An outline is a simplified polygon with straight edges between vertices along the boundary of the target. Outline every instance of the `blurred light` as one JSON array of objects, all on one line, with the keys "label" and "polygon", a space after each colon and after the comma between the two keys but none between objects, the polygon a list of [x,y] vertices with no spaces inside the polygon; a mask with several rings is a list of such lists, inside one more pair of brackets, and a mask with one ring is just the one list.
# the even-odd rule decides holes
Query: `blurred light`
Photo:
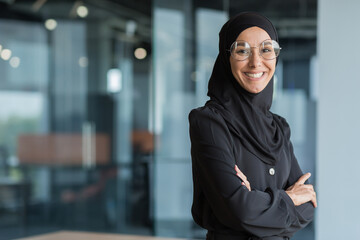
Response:
[{"label": "blurred light", "polygon": [[45,21],[45,25],[46,29],[50,30],[50,31],[54,30],[57,26],[57,21],[53,19],[49,19]]},{"label": "blurred light", "polygon": [[10,63],[11,67],[16,68],[18,68],[20,64],[20,58],[18,57],[13,57],[10,59]]},{"label": "blurred light", "polygon": [[11,50],[7,49],[3,49],[1,52],[1,54],[0,54],[2,59],[5,60],[9,60],[12,54]]},{"label": "blurred light", "polygon": [[80,57],[79,59],[79,63],[80,67],[84,67],[84,68],[88,66],[88,58],[86,57]]},{"label": "blurred light", "polygon": [[2,46],[2,45],[0,45],[0,52],[1,54]]},{"label": "blurred light", "polygon": [[133,36],[134,35],[137,28],[137,23],[135,21],[131,20],[130,20],[126,22],[126,34],[130,36]]},{"label": "blurred light", "polygon": [[109,69],[107,75],[107,88],[108,92],[113,93],[120,92],[122,88],[122,74],[120,70],[118,69]]},{"label": "blurred light", "polygon": [[88,13],[88,8],[85,6],[81,5],[80,7],[79,5],[76,11],[78,16],[82,18],[83,18],[87,17]]},{"label": "blurred light", "polygon": [[146,58],[147,54],[147,51],[143,48],[137,48],[134,53],[134,54],[136,58],[141,60],[145,58]]}]

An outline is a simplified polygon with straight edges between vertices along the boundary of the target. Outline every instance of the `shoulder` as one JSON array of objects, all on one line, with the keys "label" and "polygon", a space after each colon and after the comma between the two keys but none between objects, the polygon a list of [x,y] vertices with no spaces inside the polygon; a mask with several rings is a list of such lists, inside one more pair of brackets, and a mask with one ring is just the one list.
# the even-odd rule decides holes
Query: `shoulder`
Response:
[{"label": "shoulder", "polygon": [[189,114],[189,120],[190,132],[192,132],[202,136],[207,136],[210,134],[214,134],[217,136],[223,135],[228,136],[230,133],[227,125],[224,119],[219,110],[209,105],[205,105],[205,106],[198,108],[192,110]]},{"label": "shoulder", "polygon": [[225,121],[220,112],[216,109],[210,106],[206,106],[194,109],[189,113],[189,123],[190,137],[192,144],[201,143],[205,143],[209,145],[220,146],[231,145],[231,135],[228,127]]},{"label": "shoulder", "polygon": [[287,139],[291,139],[290,138],[291,133],[290,126],[285,118],[279,115],[273,113],[274,120],[278,123],[277,124],[280,128],[284,135]]},{"label": "shoulder", "polygon": [[218,110],[210,106],[204,105],[206,106],[201,107],[191,110],[188,117],[190,125],[197,124],[206,125],[210,123],[226,124],[225,123],[225,122]]}]

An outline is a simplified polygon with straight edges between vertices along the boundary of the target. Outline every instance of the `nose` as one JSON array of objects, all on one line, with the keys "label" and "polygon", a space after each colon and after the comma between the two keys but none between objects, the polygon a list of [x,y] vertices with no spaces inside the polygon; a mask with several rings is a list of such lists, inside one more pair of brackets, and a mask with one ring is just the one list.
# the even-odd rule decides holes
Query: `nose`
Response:
[{"label": "nose", "polygon": [[257,67],[261,66],[262,62],[262,59],[259,52],[258,53],[258,49],[254,48],[256,49],[252,49],[251,53],[249,57],[249,63],[248,63],[250,67]]}]

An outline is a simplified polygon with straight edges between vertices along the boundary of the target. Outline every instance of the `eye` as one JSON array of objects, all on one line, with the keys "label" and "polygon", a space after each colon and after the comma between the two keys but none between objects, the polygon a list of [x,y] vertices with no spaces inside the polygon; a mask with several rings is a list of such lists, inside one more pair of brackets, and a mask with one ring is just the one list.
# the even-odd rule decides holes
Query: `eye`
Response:
[{"label": "eye", "polygon": [[247,49],[235,49],[235,53],[241,55],[245,55],[249,54],[250,51]]},{"label": "eye", "polygon": [[262,49],[262,53],[269,53],[273,52],[273,48],[267,47]]}]

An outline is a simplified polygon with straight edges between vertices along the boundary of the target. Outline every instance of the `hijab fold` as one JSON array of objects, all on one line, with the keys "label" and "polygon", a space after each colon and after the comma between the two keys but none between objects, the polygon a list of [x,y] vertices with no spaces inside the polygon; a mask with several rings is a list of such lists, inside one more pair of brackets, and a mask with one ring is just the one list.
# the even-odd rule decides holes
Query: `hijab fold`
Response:
[{"label": "hijab fold", "polygon": [[257,13],[248,12],[237,15],[224,24],[219,34],[219,51],[208,86],[208,95],[211,99],[205,104],[214,107],[224,118],[231,132],[239,138],[244,147],[255,155],[262,161],[267,164],[274,165],[281,157],[283,149],[285,138],[283,130],[283,122],[277,115],[270,113],[270,108],[272,103],[273,89],[273,79],[271,79],[265,89],[260,92],[255,94],[247,91],[241,87],[232,74],[229,60],[230,56],[229,50],[231,45],[237,38],[240,33],[246,29],[255,26],[261,28],[267,32],[272,40],[278,41],[278,36],[275,28],[271,22],[265,17]]}]

